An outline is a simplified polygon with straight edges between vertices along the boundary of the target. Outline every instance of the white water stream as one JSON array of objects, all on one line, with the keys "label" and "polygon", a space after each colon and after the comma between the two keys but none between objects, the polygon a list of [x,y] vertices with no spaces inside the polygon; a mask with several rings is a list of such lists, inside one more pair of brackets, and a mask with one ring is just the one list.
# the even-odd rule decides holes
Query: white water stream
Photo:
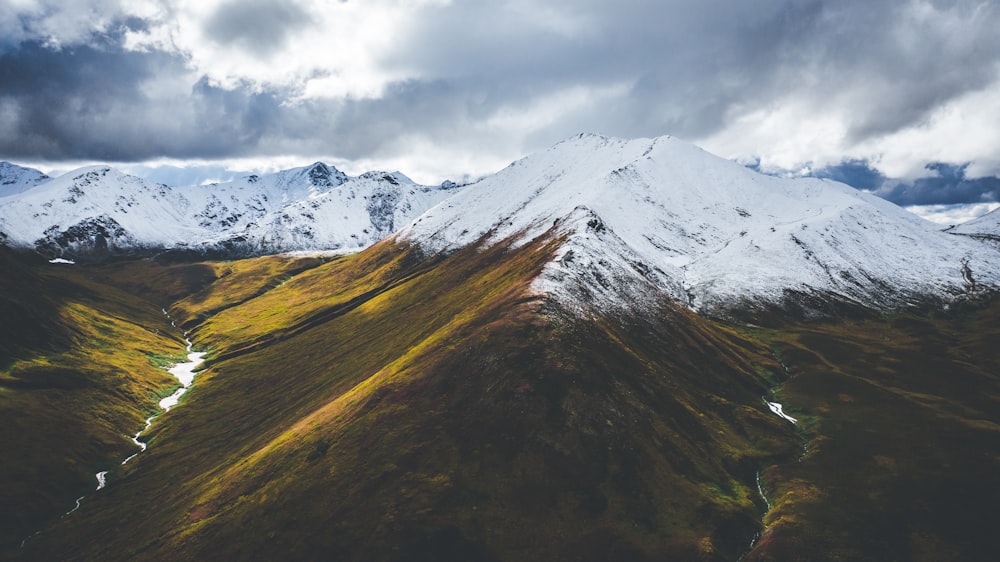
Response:
[{"label": "white water stream", "polygon": [[177,405],[181,397],[185,394],[192,384],[195,376],[195,371],[204,360],[205,352],[192,352],[192,343],[189,339],[185,339],[187,346],[187,362],[176,364],[167,371],[180,381],[181,386],[171,395],[162,399],[159,404],[162,411],[146,418],[144,426],[130,439],[141,449],[123,460],[121,464],[124,465],[146,450],[148,444],[138,439],[151,425],[153,420]]},{"label": "white water stream", "polygon": [[[768,401],[766,397],[761,397],[772,413],[793,424],[797,424],[797,419],[784,413],[782,403]],[[760,470],[756,474],[756,485],[759,497],[765,502],[766,509],[761,519],[766,518],[767,514],[771,511],[773,507],[764,490],[761,479]],[[736,561],[741,562],[747,554],[751,552],[760,538],[766,527],[763,530],[754,534],[747,549]],[[781,361],[781,365],[791,379],[791,370]],[[808,453],[808,440],[804,445],[804,451]],[[805,453],[798,459],[801,463]]]},{"label": "white water stream", "polygon": [[782,404],[775,402],[770,402],[765,399],[765,401],[772,412],[784,419],[794,424],[796,424],[798,420],[784,413]]},{"label": "white water stream", "polygon": [[[164,398],[158,403],[161,411],[147,418],[144,426],[130,439],[141,449],[122,461],[121,465],[124,465],[147,449],[147,444],[138,438],[151,426],[153,420],[178,404],[182,396],[191,388],[195,375],[195,371],[204,360],[205,352],[192,352],[193,343],[185,337],[187,345],[187,362],[179,363],[166,370],[181,383],[181,387],[171,395]],[[103,489],[108,485],[107,478],[109,471],[102,471],[95,474],[97,482],[96,492]],[[75,505],[63,515],[64,518],[79,509],[86,496],[81,496],[75,500]],[[27,541],[41,532],[41,530],[21,541],[22,549]]]}]

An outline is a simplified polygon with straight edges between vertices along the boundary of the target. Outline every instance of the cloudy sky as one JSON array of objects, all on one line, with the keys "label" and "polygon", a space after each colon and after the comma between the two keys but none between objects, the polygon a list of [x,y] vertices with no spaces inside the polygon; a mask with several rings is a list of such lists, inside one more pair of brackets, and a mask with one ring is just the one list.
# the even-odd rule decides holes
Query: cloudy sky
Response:
[{"label": "cloudy sky", "polygon": [[371,168],[399,169],[423,183],[476,177],[581,131],[626,137],[676,136],[770,173],[809,174],[840,179],[904,205],[934,205],[941,211],[991,208],[1000,198],[1000,3],[995,0],[658,0],[505,0],[0,0],[0,158],[53,171],[93,162],[197,168],[202,174],[282,168],[324,160],[355,174]]}]

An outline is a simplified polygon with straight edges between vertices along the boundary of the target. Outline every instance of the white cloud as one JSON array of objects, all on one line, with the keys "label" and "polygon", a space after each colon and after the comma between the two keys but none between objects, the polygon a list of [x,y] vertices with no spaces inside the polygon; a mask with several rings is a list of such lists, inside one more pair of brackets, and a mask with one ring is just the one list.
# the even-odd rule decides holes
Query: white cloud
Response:
[{"label": "white cloud", "polygon": [[297,93],[297,99],[378,97],[387,84],[410,77],[384,68],[380,59],[389,53],[405,47],[396,43],[396,37],[408,22],[419,19],[420,11],[446,3],[440,0],[370,0],[363,2],[336,2],[317,0],[255,0],[251,3],[213,0],[176,0],[155,16],[149,29],[130,33],[127,45],[134,49],[156,49],[177,52],[187,57],[194,72],[206,76],[213,85],[229,88],[244,86],[288,88]]},{"label": "white cloud", "polygon": [[724,129],[712,135],[696,140],[705,149],[724,157],[743,161],[759,158],[762,169],[797,169],[809,165],[818,167],[839,161],[845,156],[847,127],[842,114],[818,111],[811,99],[790,95],[764,108],[748,110],[731,118]]},{"label": "white cloud", "polygon": [[968,177],[1000,175],[1000,126],[1000,79],[983,89],[970,92],[947,103],[936,109],[925,122],[919,123],[896,132],[861,144],[856,150],[880,155],[879,168],[885,175],[892,177],[912,178],[926,175],[925,164],[931,162],[973,163],[967,170]]},{"label": "white cloud", "polygon": [[[1000,4],[978,0],[764,1],[749,3],[685,0],[667,2],[575,0],[485,2],[429,0],[0,0],[0,52],[11,52],[25,38],[63,47],[89,43],[111,55],[58,59],[36,49],[17,61],[22,69],[41,59],[55,69],[49,85],[20,73],[20,83],[48,86],[44,96],[27,95],[10,84],[0,85],[0,96],[20,113],[3,119],[33,128],[40,157],[86,158],[114,152],[119,159],[210,155],[271,161],[347,158],[430,178],[482,173],[578,132],[592,131],[621,136],[677,135],[723,156],[745,161],[758,156],[764,168],[822,167],[850,159],[868,160],[888,177],[911,178],[924,174],[927,162],[971,163],[969,177],[1000,174],[1000,33]],[[93,88],[93,72],[74,72],[86,58],[102,65],[121,88]],[[0,133],[0,150],[30,157],[23,147],[24,132]],[[88,95],[124,97],[127,110],[101,113],[93,108],[116,107],[115,100],[91,100]],[[76,102],[91,109],[86,115],[57,113]],[[115,52],[101,32],[120,38],[126,53]],[[116,130],[127,134],[118,153],[108,142]],[[99,144],[104,153],[85,150]]]},{"label": "white cloud", "polygon": [[1000,203],[983,203],[979,204],[939,205],[907,206],[905,209],[929,221],[944,225],[955,225],[964,223],[979,217],[995,209],[1000,208]]}]

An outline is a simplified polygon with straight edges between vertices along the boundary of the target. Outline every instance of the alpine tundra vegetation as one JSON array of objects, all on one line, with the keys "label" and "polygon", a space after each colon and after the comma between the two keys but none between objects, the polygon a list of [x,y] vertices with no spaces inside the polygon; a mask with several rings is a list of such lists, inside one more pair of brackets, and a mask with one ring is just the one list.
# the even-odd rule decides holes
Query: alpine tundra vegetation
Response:
[{"label": "alpine tundra vegetation", "polygon": [[[986,560],[994,558],[994,514],[1000,502],[1000,259],[996,213],[947,231],[877,197],[829,180],[781,178],[763,175],[671,137],[628,140],[580,134],[469,185],[420,186],[396,171],[349,176],[323,164],[206,187],[158,186],[100,165],[53,178],[5,163],[0,194],[0,368],[2,557],[13,560]],[[177,406],[160,415],[158,403],[180,386],[165,368],[187,361],[187,341],[206,358]]]}]

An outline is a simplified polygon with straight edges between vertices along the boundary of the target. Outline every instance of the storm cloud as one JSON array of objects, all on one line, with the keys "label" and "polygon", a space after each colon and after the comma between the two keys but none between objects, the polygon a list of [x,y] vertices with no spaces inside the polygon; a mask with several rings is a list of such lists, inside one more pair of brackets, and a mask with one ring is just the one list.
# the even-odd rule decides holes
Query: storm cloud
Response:
[{"label": "storm cloud", "polygon": [[0,56],[0,81],[3,85],[0,115],[3,154],[9,158],[84,159],[128,162],[168,155],[181,158],[223,157],[253,148],[280,117],[279,101],[272,93],[252,93],[244,89],[230,90],[214,87],[203,78],[191,85],[183,96],[160,99],[150,89],[161,74],[184,73],[184,61],[170,54],[126,52],[94,46],[80,46],[56,51],[29,42],[17,50]]},{"label": "storm cloud", "polygon": [[973,178],[967,176],[968,163],[957,165],[945,163],[931,163],[926,166],[926,175],[910,180],[904,180],[886,177],[868,162],[860,161],[851,161],[810,171],[803,175],[835,180],[872,193],[902,206],[952,205],[966,203],[1000,202],[1000,179],[994,176]]},{"label": "storm cloud", "polygon": [[823,170],[898,202],[997,199],[995,178],[1000,172],[1000,8],[996,3],[967,0],[856,1],[766,0],[751,3],[713,0],[496,2],[425,0],[371,0],[367,2],[188,0],[133,2],[83,0],[3,6],[0,24],[0,158],[56,161],[69,159],[133,162],[162,158],[210,160],[291,157],[354,160],[399,167],[423,180],[491,172],[505,163],[584,130],[626,137],[676,135],[727,158],[759,161],[762,168]]}]

